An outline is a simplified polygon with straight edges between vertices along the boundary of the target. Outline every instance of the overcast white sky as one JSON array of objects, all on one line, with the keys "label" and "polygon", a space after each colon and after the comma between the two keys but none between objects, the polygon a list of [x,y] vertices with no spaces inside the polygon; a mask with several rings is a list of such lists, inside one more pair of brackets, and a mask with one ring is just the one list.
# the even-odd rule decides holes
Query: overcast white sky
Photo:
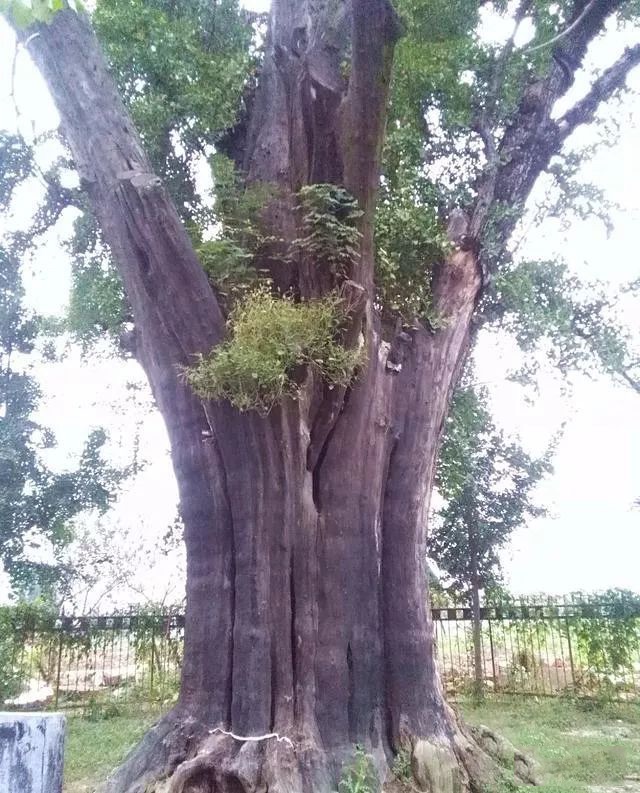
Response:
[{"label": "overcast white sky", "polygon": [[[554,474],[539,490],[540,501],[551,509],[551,517],[534,521],[516,533],[503,558],[508,581],[517,592],[562,592],[619,587],[640,590],[640,512],[631,508],[640,491],[640,396],[602,379],[575,378],[572,399],[561,397],[557,382],[550,376],[533,402],[527,402],[521,388],[504,379],[515,362],[515,353],[503,340],[487,334],[481,338],[476,353],[478,379],[488,384],[497,422],[533,452],[542,451],[563,420],[567,425],[558,450]],[[640,99],[636,96],[626,104],[624,127],[618,144],[602,150],[585,168],[585,176],[597,182],[621,208],[614,216],[615,230],[609,238],[597,221],[577,222],[564,232],[557,222],[549,221],[529,234],[524,247],[526,256],[565,257],[576,271],[589,279],[600,278],[615,286],[640,276],[637,239],[640,219],[640,151],[637,124],[640,117]],[[77,453],[91,425],[106,423],[116,442],[128,447],[137,416],[112,413],[113,407],[123,401],[128,380],[141,380],[137,364],[106,361],[83,365],[75,355],[63,362],[37,368],[45,393],[40,418],[55,430],[59,442],[58,463]],[[117,519],[152,537],[162,535],[175,514],[176,488],[167,454],[167,439],[157,413],[148,413],[142,431],[145,456],[151,461],[143,474],[117,506]],[[59,243],[69,231],[69,221],[47,240],[24,271],[29,303],[42,313],[62,313],[68,300],[69,268]],[[41,81],[24,52],[18,58],[16,80],[24,135],[55,126],[56,113]],[[9,75],[13,53],[12,34],[0,21],[0,126],[15,130],[15,114],[11,100]],[[24,217],[35,205],[33,184],[17,198],[16,217]],[[613,37],[598,53],[604,65],[615,57],[626,37]],[[634,88],[640,89],[638,70],[631,78]],[[148,576],[150,584],[159,577],[157,571]],[[499,38],[503,29],[486,31]]]}]

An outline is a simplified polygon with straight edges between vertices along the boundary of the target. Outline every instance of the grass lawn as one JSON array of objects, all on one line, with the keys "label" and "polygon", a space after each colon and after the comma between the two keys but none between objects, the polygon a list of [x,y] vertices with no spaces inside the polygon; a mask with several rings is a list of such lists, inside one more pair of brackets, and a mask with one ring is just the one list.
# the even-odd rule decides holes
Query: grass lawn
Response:
[{"label": "grass lawn", "polygon": [[80,715],[68,716],[67,723],[64,793],[92,793],[99,783],[103,782],[109,773],[138,741],[157,716],[147,713],[135,713],[131,712],[124,715],[117,715],[107,719],[89,720]]},{"label": "grass lawn", "polygon": [[[478,707],[462,702],[460,709],[471,724],[483,724],[502,734],[537,761],[543,785],[538,790],[542,793],[640,793],[640,707],[629,705],[593,705],[577,703],[561,699],[495,698]],[[69,717],[68,724],[65,775],[65,793],[91,793],[106,777],[154,721],[154,714],[128,713],[92,722],[78,715]]]},{"label": "grass lawn", "polygon": [[640,793],[640,707],[632,705],[606,705],[547,698],[501,698],[489,699],[485,704],[476,707],[464,703],[459,707],[469,723],[485,725],[508,738],[514,745],[535,759],[538,763],[542,785],[537,790],[546,793]]}]

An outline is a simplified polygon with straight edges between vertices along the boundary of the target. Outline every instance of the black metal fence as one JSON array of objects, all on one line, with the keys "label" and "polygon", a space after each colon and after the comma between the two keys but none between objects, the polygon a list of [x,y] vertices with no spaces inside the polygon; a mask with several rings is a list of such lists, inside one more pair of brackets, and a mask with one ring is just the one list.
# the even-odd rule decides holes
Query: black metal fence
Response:
[{"label": "black metal fence", "polygon": [[[588,697],[640,702],[640,604],[635,600],[618,599],[609,601],[581,602],[512,603],[481,607],[481,676],[486,690],[514,694]],[[465,607],[432,608],[438,661],[442,677],[450,696],[469,690],[475,677],[471,608]]]},{"label": "black metal fence", "polygon": [[0,703],[7,707],[29,709],[79,707],[97,711],[134,703],[163,708],[174,700],[178,690],[183,650],[184,616],[168,612],[86,617],[51,617],[34,614],[20,614],[0,620]]},{"label": "black metal fence", "polygon": [[[167,707],[177,695],[182,660],[184,616],[176,613],[137,614],[90,617],[54,617],[28,612],[5,610],[0,616],[0,704],[5,707],[30,709],[80,707],[98,712],[134,703],[159,708]],[[640,702],[640,606],[621,600],[606,602],[559,602],[535,604],[509,603],[481,609],[482,676],[487,690],[514,694],[559,695],[605,698]],[[452,697],[471,689],[475,675],[471,610],[466,607],[450,606],[432,609],[437,658],[445,687]]]}]

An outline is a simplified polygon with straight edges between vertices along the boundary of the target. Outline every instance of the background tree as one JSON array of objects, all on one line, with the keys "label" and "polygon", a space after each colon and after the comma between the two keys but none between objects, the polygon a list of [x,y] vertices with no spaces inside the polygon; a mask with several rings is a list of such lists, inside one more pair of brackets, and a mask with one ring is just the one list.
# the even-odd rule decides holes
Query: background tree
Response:
[{"label": "background tree", "polygon": [[66,613],[82,615],[119,612],[131,608],[134,602],[144,608],[162,610],[170,608],[184,609],[184,544],[182,540],[182,527],[178,518],[162,532],[138,522],[119,522],[108,517],[97,521],[84,520],[74,527],[73,539],[60,554],[60,572],[56,588],[57,606]]},{"label": "background tree", "polygon": [[[207,43],[218,29],[195,5],[155,1],[136,5],[115,41],[137,34],[141,45],[126,49],[137,71],[127,78],[122,55],[102,31],[119,88],[117,93],[87,19],[66,9],[52,15],[45,3],[33,8],[46,20],[18,33],[48,83],[90,207],[121,276],[134,324],[133,345],[168,427],[184,519],[188,561],[185,661],[180,700],[109,783],[114,792],[149,786],[168,774],[173,793],[213,786],[218,790],[333,790],[355,743],[364,744],[381,776],[388,770],[387,756],[403,748],[412,752],[414,772],[423,788],[479,790],[497,772],[445,704],[431,654],[432,639],[423,580],[424,526],[440,438],[452,393],[471,343],[473,318],[483,319],[503,294],[491,286],[515,270],[508,245],[536,180],[546,170],[566,185],[574,163],[563,146],[575,128],[594,121],[600,104],[623,89],[627,74],[640,60],[637,44],[620,55],[563,114],[553,115],[556,102],[571,86],[590,45],[610,21],[622,25],[638,11],[632,2],[488,3],[403,0],[404,33],[392,79],[392,54],[403,28],[389,2],[373,0],[323,5],[275,0],[262,53],[252,46],[251,30],[232,4],[224,6],[246,52],[230,88],[229,114],[212,115],[203,127],[227,161],[216,158],[214,178],[221,194],[218,229],[199,227],[180,191],[192,176],[188,167],[173,185],[168,163],[207,109],[218,110],[218,74],[197,68],[218,55]],[[528,23],[534,38],[523,47],[514,35],[497,47],[477,35],[486,11]],[[165,150],[155,148],[139,117],[146,153],[131,116],[144,106],[163,117]],[[587,341],[583,355],[597,363],[599,350]],[[164,79],[159,102],[145,102]],[[196,106],[201,89],[211,104]],[[4,2],[16,24],[15,2]]]},{"label": "background tree", "polygon": [[550,462],[551,450],[542,458],[533,459],[516,443],[507,441],[494,424],[486,403],[486,393],[467,384],[456,391],[439,458],[437,487],[445,502],[433,521],[427,547],[428,554],[447,576],[447,588],[471,601],[472,609],[475,668],[475,695],[481,697],[483,693],[483,669],[480,608],[480,591],[500,584],[500,553],[515,530],[523,525],[528,519],[545,515],[545,510],[536,504],[533,490],[543,477],[552,471]]},{"label": "background tree", "polygon": [[[57,472],[47,466],[43,455],[56,444],[53,433],[35,420],[41,391],[31,369],[30,358],[43,328],[43,320],[27,310],[23,303],[24,292],[20,274],[20,261],[34,238],[48,226],[43,214],[36,214],[33,228],[25,233],[5,235],[0,248],[0,557],[16,594],[51,596],[60,572],[55,553],[72,539],[71,520],[84,510],[105,510],[125,472],[107,464],[101,452],[107,438],[103,430],[95,429],[87,439],[76,470]],[[16,185],[32,174],[34,165],[31,152],[17,136],[3,135],[0,139],[0,209],[7,212]]]}]

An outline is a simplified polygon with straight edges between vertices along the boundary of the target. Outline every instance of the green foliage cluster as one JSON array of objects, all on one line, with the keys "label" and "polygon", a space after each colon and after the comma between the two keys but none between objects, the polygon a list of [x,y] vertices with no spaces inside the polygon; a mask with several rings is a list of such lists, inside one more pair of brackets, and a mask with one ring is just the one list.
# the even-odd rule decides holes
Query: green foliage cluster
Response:
[{"label": "green foliage cluster", "polygon": [[298,193],[300,221],[303,236],[292,243],[292,254],[300,253],[309,257],[318,264],[325,266],[334,274],[346,275],[354,260],[359,255],[359,244],[361,236],[357,226],[358,220],[362,214],[356,199],[345,189],[331,184],[319,184],[304,186]]},{"label": "green foliage cluster", "polygon": [[[467,190],[465,183],[474,159],[474,152],[469,148],[468,131],[473,109],[474,92],[478,90],[477,83],[461,79],[462,75],[477,67],[481,46],[474,33],[479,19],[478,3],[471,0],[435,0],[399,0],[397,7],[405,22],[406,34],[397,46],[392,81],[390,114],[385,152],[385,174],[392,180],[399,168],[403,173],[403,181],[408,176],[417,181],[423,177],[424,164],[453,157],[438,180],[434,180],[434,200],[443,207],[460,189]],[[427,121],[427,110],[431,113]]]},{"label": "green foliage cluster", "polygon": [[266,273],[255,266],[256,258],[264,248],[282,242],[266,232],[261,217],[262,210],[275,196],[275,189],[270,185],[262,183],[244,184],[232,161],[222,154],[214,154],[209,161],[215,185],[215,204],[211,214],[219,236],[212,239],[204,239],[198,225],[190,224],[191,237],[202,266],[225,309],[230,309],[235,301],[245,296],[249,290],[268,283]]},{"label": "green foliage cluster", "polygon": [[[564,375],[573,370],[589,374],[598,371],[614,377],[637,379],[636,371],[638,355],[631,333],[620,321],[620,306],[625,294],[612,295],[601,284],[581,282],[562,261],[524,261],[504,268],[497,276],[482,306],[483,319],[494,329],[509,333],[525,353],[532,353],[541,346],[545,347],[549,362]],[[538,363],[531,355],[520,375],[524,379],[535,373]],[[627,296],[633,296],[633,285],[627,288]]]},{"label": "green foliage cluster", "polygon": [[211,240],[202,240],[197,231],[193,234],[194,244],[202,265],[216,291],[228,308],[249,289],[268,284],[267,272],[256,268],[256,262],[267,249],[269,260],[286,262],[304,257],[313,261],[316,266],[324,267],[334,275],[345,276],[357,255],[361,235],[356,225],[361,214],[357,202],[344,188],[322,183],[303,187],[297,195],[300,236],[288,244],[280,238],[268,233],[262,222],[261,211],[273,200],[277,200],[277,192],[273,186],[263,183],[243,184],[231,161],[222,155],[216,155],[210,159],[216,187],[215,219],[221,235]]},{"label": "green foliage cluster", "polygon": [[[640,596],[633,592],[617,589],[611,589],[604,592],[590,595],[580,594],[580,602],[587,603],[583,610],[584,616],[571,618],[570,628],[575,634],[578,657],[587,669],[586,676],[578,682],[586,688],[593,684],[600,696],[617,694],[616,676],[632,671],[640,649]],[[590,602],[594,605],[593,613],[589,614],[588,606]]]},{"label": "green foliage cluster", "polygon": [[66,6],[78,12],[84,11],[85,7],[81,0],[37,0],[0,0],[0,13],[6,13],[18,28],[25,28],[36,23],[49,23],[57,12],[63,10]]},{"label": "green foliage cluster", "polygon": [[98,340],[107,336],[115,343],[131,321],[131,313],[124,292],[122,281],[109,253],[102,242],[96,222],[88,211],[76,218],[74,226],[74,234],[69,246],[69,252],[72,258],[70,300],[65,325],[72,335],[86,350]]},{"label": "green foliage cluster", "polygon": [[198,0],[188,0],[178,3],[167,0],[98,0],[93,17],[93,22],[111,65],[122,96],[133,117],[154,166],[169,188],[182,215],[195,216],[200,210],[192,170],[195,160],[206,152],[208,146],[215,144],[220,134],[234,123],[241,103],[241,95],[252,62],[251,47],[252,30],[242,19],[237,0],[221,0],[215,3],[203,3]]},{"label": "green foliage cluster", "polygon": [[247,184],[231,159],[223,154],[217,153],[208,158],[214,184],[215,202],[212,211],[212,216],[222,238],[231,240],[254,255],[265,245],[282,241],[270,235],[262,222],[262,210],[274,199],[278,197],[278,187],[272,184],[263,182],[255,182]]},{"label": "green foliage cluster", "polygon": [[[252,45],[253,31],[235,0],[224,0],[206,5],[197,0],[175,3],[170,0],[97,0],[92,20],[125,104],[133,116],[155,170],[166,185],[187,228],[191,231],[197,249],[202,242],[203,232],[220,222],[219,210],[225,199],[214,208],[199,193],[195,178],[199,168],[211,155],[211,149],[234,123],[242,106],[242,95],[257,59]],[[117,272],[85,201],[79,202],[83,214],[76,223],[70,250],[72,258],[72,284],[68,327],[86,348],[106,336],[116,341],[132,319]],[[230,291],[237,268],[222,263],[214,245],[206,244],[202,252],[214,284],[218,275],[222,292]],[[219,166],[213,173],[223,193],[225,189],[225,176]],[[250,211],[249,200],[236,207],[236,219],[242,210]],[[241,245],[250,248],[246,234]],[[215,154],[213,159],[225,159]]]},{"label": "green foliage cluster", "polygon": [[399,314],[407,321],[421,320],[436,328],[441,322],[433,307],[431,284],[434,267],[443,261],[449,249],[443,221],[453,206],[468,204],[473,198],[471,184],[481,166],[476,136],[469,131],[477,84],[460,78],[482,65],[482,49],[474,32],[478,22],[478,4],[469,0],[450,2],[423,0],[400,0],[395,4],[405,23],[405,34],[396,47],[388,122],[382,161],[383,176],[376,220],[376,283],[378,304],[386,313]]},{"label": "green foliage cluster", "polygon": [[[241,186],[227,158],[217,157],[214,164],[218,187],[218,205],[216,209],[224,237],[195,243],[203,268],[230,311],[228,323],[231,338],[188,369],[186,376],[194,391],[203,398],[227,399],[239,409],[266,412],[286,396],[296,396],[300,366],[311,365],[331,385],[348,385],[361,358],[361,352],[347,349],[338,341],[346,310],[336,295],[306,302],[296,302],[289,297],[281,298],[269,292],[269,278],[254,265],[262,246],[283,242],[263,234],[258,211],[273,194],[267,185]],[[345,189],[328,184],[315,184],[304,188],[298,193],[301,236],[282,248],[282,259],[308,257],[316,266],[326,268],[335,276],[345,276],[357,255],[360,238],[357,222],[361,214],[356,201]]]},{"label": "green foliage cluster", "polygon": [[71,261],[71,285],[69,307],[66,319],[66,328],[85,349],[106,336],[113,341],[117,340],[132,318],[121,279],[107,247],[103,241],[97,220],[90,210],[87,199],[83,197],[81,204],[81,213],[74,221],[72,237],[66,245]]},{"label": "green foliage cluster", "polygon": [[345,769],[341,780],[338,786],[338,793],[375,793],[379,788],[379,784],[377,774],[371,757],[366,753],[362,747],[358,745],[355,749],[354,756],[351,762]]},{"label": "green foliage cluster", "polygon": [[20,138],[4,131],[0,130],[0,209],[3,213],[8,210],[15,188],[21,182],[31,174],[33,166],[33,152]]},{"label": "green foliage cluster", "polygon": [[52,624],[51,615],[47,607],[40,602],[30,603],[19,603],[13,606],[0,606],[0,704],[20,694],[31,660],[29,652],[25,652],[25,636],[41,626]]},{"label": "green foliage cluster", "polygon": [[411,188],[399,187],[392,191],[383,184],[376,219],[376,275],[377,299],[383,310],[398,313],[408,322],[416,318],[428,321],[432,328],[440,323],[434,312],[431,288],[431,278],[434,266],[443,260],[450,248],[444,228],[434,209],[416,196]]},{"label": "green foliage cluster", "polygon": [[254,255],[231,239],[223,238],[203,241],[196,248],[202,267],[218,294],[225,299],[236,299],[244,295],[247,290],[257,286],[259,279],[259,273],[252,265]]},{"label": "green foliage cluster", "polygon": [[256,410],[267,412],[286,396],[295,396],[299,388],[296,378],[298,367],[310,365],[331,385],[348,385],[361,358],[360,351],[346,349],[337,339],[345,315],[338,297],[332,296],[307,302],[296,302],[289,298],[278,298],[263,287],[251,292],[235,306],[229,317],[230,339],[212,351],[210,355],[201,357],[185,374],[187,380],[198,395],[206,399],[227,399],[240,410]]},{"label": "green foliage cluster", "polygon": [[392,768],[392,772],[397,779],[407,781],[412,779],[413,777],[411,765],[411,752],[409,748],[401,748],[395,756]]}]

